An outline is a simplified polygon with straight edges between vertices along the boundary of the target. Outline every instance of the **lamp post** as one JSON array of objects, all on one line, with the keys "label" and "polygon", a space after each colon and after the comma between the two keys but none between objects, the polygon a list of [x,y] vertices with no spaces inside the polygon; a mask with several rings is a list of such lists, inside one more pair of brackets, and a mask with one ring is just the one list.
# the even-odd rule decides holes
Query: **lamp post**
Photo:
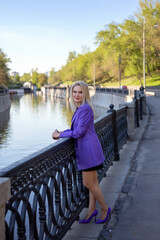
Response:
[{"label": "lamp post", "polygon": [[93,77],[94,89],[95,87],[95,62],[93,65]]},{"label": "lamp post", "polygon": [[145,61],[146,63],[145,56],[145,21],[144,19],[143,26],[143,79],[144,91],[146,87],[146,83],[145,68]]},{"label": "lamp post", "polygon": [[119,88],[121,88],[121,54],[119,54]]}]

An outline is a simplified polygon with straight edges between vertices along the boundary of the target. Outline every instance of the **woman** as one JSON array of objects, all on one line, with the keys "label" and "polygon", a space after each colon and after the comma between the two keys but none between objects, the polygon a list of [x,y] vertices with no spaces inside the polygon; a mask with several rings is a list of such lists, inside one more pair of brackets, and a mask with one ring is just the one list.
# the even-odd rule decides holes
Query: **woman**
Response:
[{"label": "woman", "polygon": [[[94,116],[91,102],[89,92],[88,85],[82,81],[78,81],[72,85],[71,90],[71,106],[74,113],[72,118],[72,122],[71,129],[65,130],[64,132],[60,132],[56,129],[52,134],[52,138],[55,139],[70,137],[74,138],[75,140],[76,158],[78,170],[82,171],[83,184],[89,191],[89,204],[88,213],[85,219],[78,222],[81,223],[89,223],[94,216],[95,218],[96,224],[103,223],[107,221],[110,215],[111,211],[110,207],[107,206],[105,202],[104,197],[100,188],[99,185],[97,173],[97,170],[103,167],[103,163],[105,158],[103,154],[102,148],[98,139],[94,126]],[[96,209],[96,199],[100,205],[101,211],[100,219],[96,222],[96,217],[98,213]]]}]

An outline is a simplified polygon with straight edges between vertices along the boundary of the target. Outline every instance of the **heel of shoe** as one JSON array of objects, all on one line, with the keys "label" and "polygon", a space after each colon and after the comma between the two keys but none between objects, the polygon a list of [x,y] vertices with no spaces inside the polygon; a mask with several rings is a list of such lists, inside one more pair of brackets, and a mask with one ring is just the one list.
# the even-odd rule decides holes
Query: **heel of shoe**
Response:
[{"label": "heel of shoe", "polygon": [[112,208],[108,207],[107,215],[106,215],[105,219],[101,220],[100,218],[96,223],[97,224],[99,224],[107,222],[111,217],[111,209]]},{"label": "heel of shoe", "polygon": [[83,219],[78,222],[81,223],[89,223],[94,216],[95,218],[95,223],[96,221],[96,217],[98,213],[98,212],[95,208],[95,210],[92,214],[88,219]]},{"label": "heel of shoe", "polygon": [[95,221],[96,223],[97,216],[96,214],[95,217]]}]

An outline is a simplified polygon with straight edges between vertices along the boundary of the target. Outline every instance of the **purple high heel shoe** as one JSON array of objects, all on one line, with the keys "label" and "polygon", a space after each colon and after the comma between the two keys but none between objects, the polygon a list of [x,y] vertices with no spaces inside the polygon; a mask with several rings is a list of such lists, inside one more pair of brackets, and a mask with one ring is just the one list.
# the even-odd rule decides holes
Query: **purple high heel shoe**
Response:
[{"label": "purple high heel shoe", "polygon": [[106,215],[105,219],[101,220],[100,218],[96,223],[97,224],[105,223],[110,217],[111,213],[111,209],[112,208],[108,207],[107,215]]},{"label": "purple high heel shoe", "polygon": [[91,216],[87,219],[83,219],[77,222],[86,224],[90,222],[93,217],[95,217],[95,223],[96,221],[96,217],[98,213],[99,212],[95,209]]}]

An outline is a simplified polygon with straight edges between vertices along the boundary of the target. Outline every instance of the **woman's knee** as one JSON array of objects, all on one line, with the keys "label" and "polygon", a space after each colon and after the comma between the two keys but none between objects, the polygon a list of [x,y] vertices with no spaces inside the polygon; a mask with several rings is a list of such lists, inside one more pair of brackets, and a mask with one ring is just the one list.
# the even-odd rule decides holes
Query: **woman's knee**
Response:
[{"label": "woman's knee", "polygon": [[90,186],[90,183],[86,180],[88,179],[83,179],[83,183],[84,187],[86,187],[88,190]]},{"label": "woman's knee", "polygon": [[91,181],[91,179],[83,178],[83,184],[86,188],[90,190],[97,185],[99,185],[98,179],[97,181],[95,178],[93,182],[93,178]]}]

